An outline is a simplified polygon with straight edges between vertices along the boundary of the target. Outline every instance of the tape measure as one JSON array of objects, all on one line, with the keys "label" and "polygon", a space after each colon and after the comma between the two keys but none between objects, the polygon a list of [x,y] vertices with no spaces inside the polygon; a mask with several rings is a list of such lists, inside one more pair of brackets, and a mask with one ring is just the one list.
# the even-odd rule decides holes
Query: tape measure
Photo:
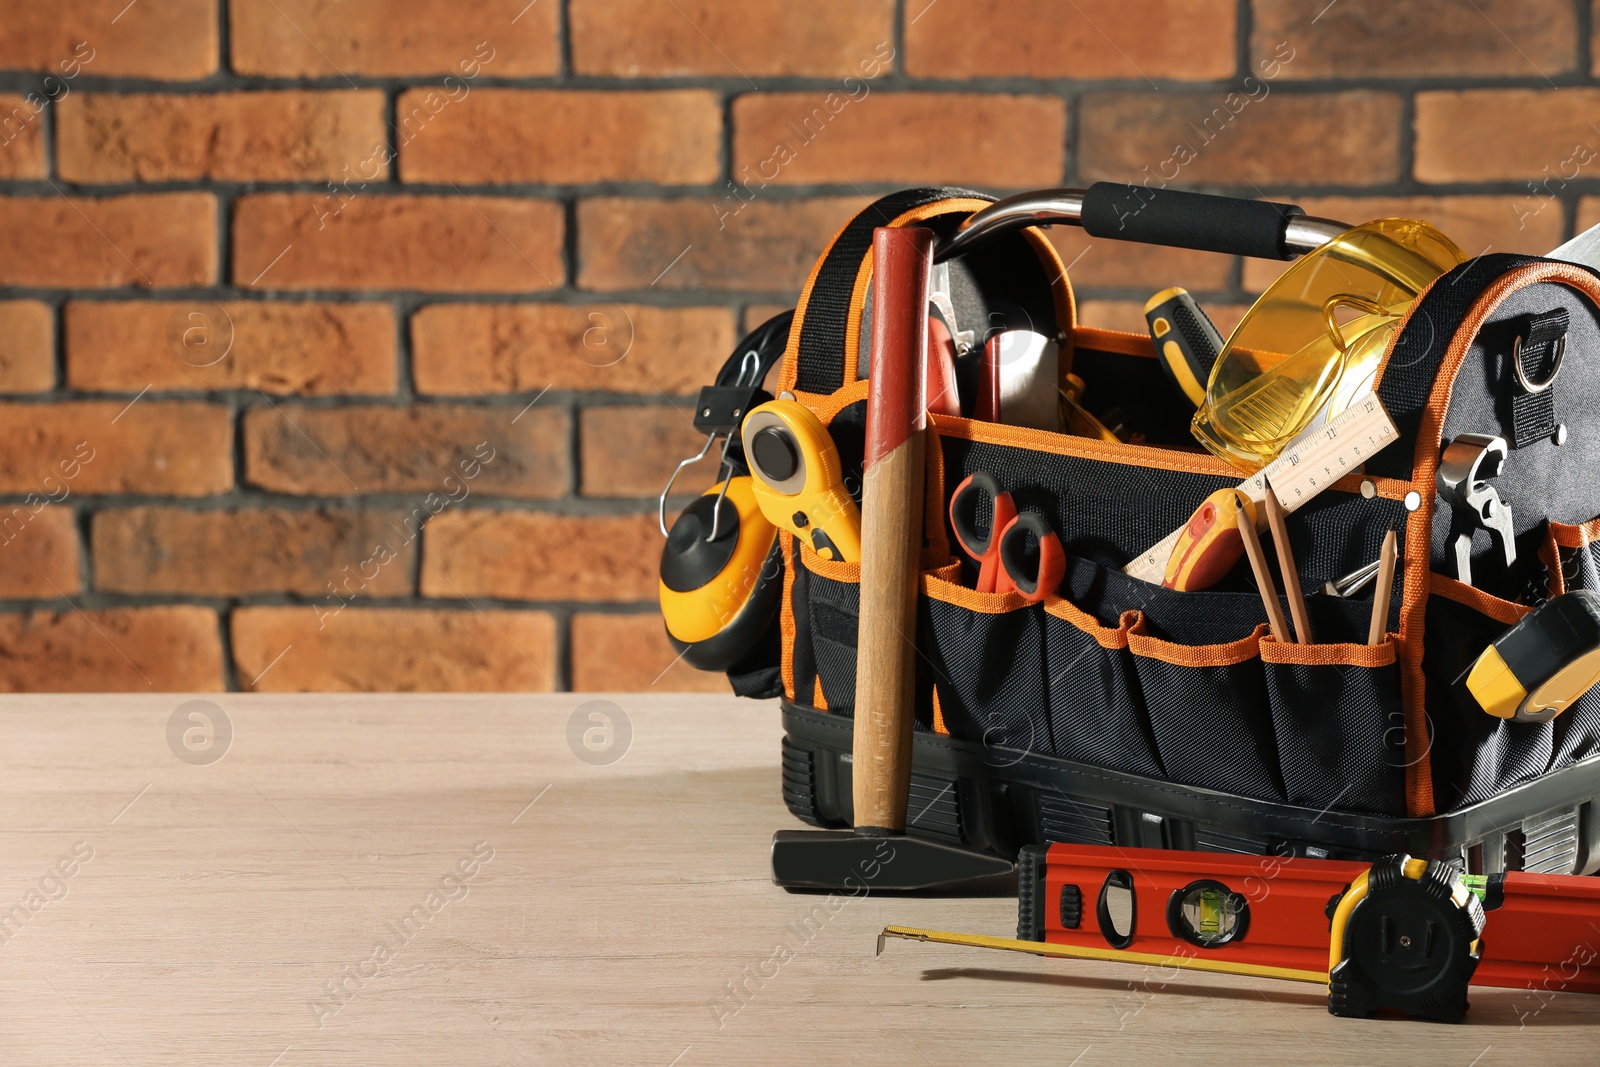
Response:
[{"label": "tape measure", "polygon": [[1330,1014],[1358,1017],[1383,1009],[1441,1021],[1460,1021],[1466,1013],[1468,985],[1600,994],[1600,935],[1591,923],[1600,906],[1600,878],[1514,872],[1466,877],[1454,864],[1396,855],[1366,862],[1084,845],[1055,844],[1023,848],[1020,857],[1018,938],[1014,939],[891,926],[878,939],[893,937],[1069,958],[1102,960],[1325,984]]},{"label": "tape measure", "polygon": [[1467,689],[1489,715],[1518,722],[1536,723],[1549,722],[1600,681],[1600,591],[1577,590],[1556,596],[1531,612],[1482,652],[1464,677]]},{"label": "tape measure", "polygon": [[[1295,511],[1348,474],[1354,473],[1375,454],[1399,439],[1398,430],[1376,395],[1370,394],[1327,423],[1307,429],[1294,439],[1278,458],[1236,487],[1257,505],[1260,517],[1268,479],[1285,512]],[[1125,574],[1158,585],[1163,583],[1174,547],[1187,529],[1187,523],[1138,556],[1123,569]]]}]

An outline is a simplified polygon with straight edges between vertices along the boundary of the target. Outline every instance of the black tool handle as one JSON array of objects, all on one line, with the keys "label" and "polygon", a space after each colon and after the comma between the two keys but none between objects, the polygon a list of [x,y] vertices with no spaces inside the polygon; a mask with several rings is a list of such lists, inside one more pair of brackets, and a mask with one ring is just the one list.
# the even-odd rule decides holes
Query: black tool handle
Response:
[{"label": "black tool handle", "polygon": [[1288,249],[1283,237],[1291,219],[1304,214],[1300,206],[1107,182],[1092,184],[1083,197],[1082,226],[1090,236],[1267,259],[1290,259],[1301,251]]}]

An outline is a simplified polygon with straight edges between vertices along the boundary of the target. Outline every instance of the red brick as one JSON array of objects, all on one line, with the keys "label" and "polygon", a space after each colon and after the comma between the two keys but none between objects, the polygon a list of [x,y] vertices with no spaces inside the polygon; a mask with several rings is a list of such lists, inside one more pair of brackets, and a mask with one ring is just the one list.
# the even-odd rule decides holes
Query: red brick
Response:
[{"label": "red brick", "polygon": [[356,190],[353,196],[342,191],[323,194],[275,193],[246,196],[235,207],[233,273],[237,284],[251,288],[520,292],[557,288],[564,283],[562,209],[556,202],[477,196],[382,196]]},{"label": "red brick", "polygon": [[1086,180],[1138,181],[1187,188],[1200,184],[1251,185],[1336,182],[1342,185],[1380,184],[1398,179],[1401,102],[1396,94],[1368,90],[1290,95],[1260,82],[1254,101],[1242,91],[1199,91],[1089,95],[1083,99],[1080,113],[1079,156],[1081,176]]},{"label": "red brick", "polygon": [[1149,289],[1151,294],[1173,285],[1179,285],[1196,293],[1227,288],[1234,257],[1185,249],[1175,249],[1112,239],[1090,239],[1080,227],[1063,225],[1050,228],[1045,233],[1059,253],[1075,290],[1106,288]]},{"label": "red brick", "polygon": [[552,691],[555,672],[554,621],[542,612],[494,610],[428,610],[348,608],[330,616],[308,606],[244,607],[233,611],[231,627],[235,660],[241,684],[247,690],[270,692],[344,691]]},{"label": "red brick", "polygon": [[869,77],[893,66],[893,0],[816,0],[800,5],[777,0],[748,0],[734,5],[710,0],[676,0],[671,5],[648,0],[571,0],[568,13],[574,67],[577,73],[629,77],[700,75],[748,79],[762,76]]},{"label": "red brick", "polygon": [[34,93],[31,101],[19,95],[0,94],[0,179],[14,179],[43,178],[47,173],[44,150],[41,115],[45,105],[43,97]]},{"label": "red brick", "polygon": [[383,93],[376,90],[350,91],[276,91],[204,95],[75,93],[58,108],[57,165],[62,178],[75,182],[178,181],[204,178],[225,181],[339,180],[354,175],[370,179],[388,175]]},{"label": "red brick", "polygon": [[653,508],[649,514],[594,517],[468,509],[442,513],[425,527],[421,589],[424,596],[444,598],[494,597],[538,601],[652,601],[658,596],[658,572],[662,540]]},{"label": "red brick", "polygon": [[754,303],[745,306],[740,318],[742,334],[749,333],[775,316],[789,310],[793,310],[793,305],[788,303],[781,304],[759,303]]},{"label": "red brick", "polygon": [[70,507],[52,506],[44,502],[47,498],[42,492],[17,503],[0,504],[0,597],[7,599],[51,599],[81,591],[79,537],[75,518]]},{"label": "red brick", "polygon": [[481,75],[495,78],[547,76],[558,72],[560,59],[556,33],[559,5],[548,0],[531,4],[518,15],[516,4],[463,4],[449,0],[412,0],[400,9],[387,0],[230,0],[231,55],[234,70],[239,74],[296,77],[453,75],[464,84]]},{"label": "red brick", "polygon": [[1467,5],[1445,0],[1410,0],[1404,4],[1383,0],[1343,0],[1328,6],[1285,0],[1255,0],[1251,41],[1252,69],[1259,74],[1275,70],[1281,79],[1346,78],[1367,76],[1408,78],[1457,75],[1474,77],[1554,75],[1574,70],[1577,51],[1576,18],[1572,0],[1477,0]]},{"label": "red brick", "polygon": [[136,392],[148,386],[158,391],[256,389],[272,394],[329,395],[394,393],[397,380],[393,311],[385,304],[234,301],[222,303],[199,301],[69,302],[64,313],[68,385],[80,390]]},{"label": "red brick", "polygon": [[54,314],[51,308],[39,301],[0,301],[0,393],[30,393],[51,389],[55,382],[55,360],[53,350]]},{"label": "red brick", "polygon": [[[1032,187],[1061,182],[1066,132],[1065,103],[1058,97],[991,94],[870,93],[864,83],[853,97],[840,90],[745,95],[734,101],[733,175],[753,191],[770,184],[852,183],[857,182],[982,184]],[[950,131],[960,130],[961,151],[951,152]]]},{"label": "red brick", "polygon": [[698,671],[683,661],[668,640],[661,616],[657,613],[621,615],[578,612],[571,620],[572,689],[576,691],[621,692],[681,692],[728,693],[728,679],[723,673]]},{"label": "red brick", "polygon": [[1042,78],[1215,80],[1235,74],[1236,5],[1230,0],[1200,0],[1182,4],[1159,0],[1126,0],[1114,5],[1063,5],[1044,0],[906,0],[906,72],[918,78],[1021,77]]},{"label": "red brick", "polygon": [[[591,407],[582,411],[580,418],[581,493],[587,497],[655,499],[681,459],[699,453],[705,437],[693,427],[693,407],[630,406],[626,407]],[[688,470],[674,488],[679,495],[696,495],[716,480],[716,450],[703,464]]]},{"label": "red brick", "polygon": [[397,105],[402,176],[406,181],[469,184],[517,183],[574,184],[610,181],[646,181],[659,185],[704,184],[716,180],[721,168],[722,109],[719,94],[709,90],[626,92],[552,90],[478,89],[432,120],[425,97],[440,90],[419,88],[402,94]]},{"label": "red brick", "polygon": [[1576,233],[1583,233],[1592,227],[1600,224],[1600,197],[1590,197],[1583,198],[1580,202],[1577,218]]},{"label": "red brick", "polygon": [[231,420],[227,409],[219,405],[148,400],[116,400],[36,404],[0,403],[0,494],[40,493],[60,501],[71,495],[136,494],[193,497],[225,492],[233,484]]},{"label": "red brick", "polygon": [[402,596],[411,592],[410,576],[416,553],[415,527],[405,528],[403,510],[302,509],[255,508],[197,512],[163,507],[136,507],[97,512],[92,521],[92,557],[95,589],[103,591],[226,597],[285,592],[312,597],[333,606],[357,596]]},{"label": "red brick", "polygon": [[0,0],[0,23],[6,30],[0,37],[0,68],[52,72],[68,84],[80,73],[95,77],[129,77],[168,81],[194,80],[217,71],[219,52],[216,0],[171,0],[131,3],[126,0],[66,0],[44,5],[25,0]]},{"label": "red brick", "polygon": [[1555,195],[1572,179],[1591,180],[1600,169],[1600,136],[1593,124],[1600,111],[1600,88],[1463,90],[1419,93],[1416,102],[1415,177],[1424,182],[1461,182],[1527,179],[1545,186]]},{"label": "red brick", "polygon": [[[1449,196],[1441,197],[1280,197],[1301,205],[1308,214],[1356,224],[1383,217],[1416,218],[1433,224],[1470,256],[1494,252],[1520,252],[1542,255],[1561,242],[1564,222],[1561,205],[1526,196]],[[1260,293],[1291,264],[1265,260],[1244,260],[1243,289]]]},{"label": "red brick", "polygon": [[568,420],[565,411],[550,407],[494,407],[447,405],[309,408],[296,405],[253,406],[242,418],[247,482],[268,491],[321,496],[404,492],[425,493],[450,509],[476,494],[530,498],[560,497],[567,487]]},{"label": "red brick", "polygon": [[729,310],[709,307],[665,308],[632,304],[589,304],[445,305],[423,307],[411,319],[414,380],[419,392],[440,395],[475,395],[552,389],[675,396],[696,395],[701,386],[710,383],[737,340]]},{"label": "red brick", "polygon": [[[1079,301],[1079,319],[1081,325],[1103,329],[1118,330],[1148,337],[1148,327],[1143,313],[1144,301],[1107,300],[1090,298]],[[1225,338],[1248,309],[1248,305],[1216,303],[1202,300],[1202,307]]]},{"label": "red brick", "polygon": [[217,268],[215,199],[208,193],[184,192],[107,198],[23,197],[0,199],[0,285],[39,287],[103,288],[129,287],[158,288],[206,286],[215,283]]},{"label": "red brick", "polygon": [[589,199],[578,204],[578,281],[581,288],[600,290],[637,288],[766,291],[798,291],[827,242],[867,202],[859,197],[777,202],[769,198],[741,199],[730,190],[725,198],[693,198],[662,200],[623,198]]},{"label": "red brick", "polygon": [[0,692],[153,692],[217,692],[223,688],[221,640],[216,612],[187,604],[141,608],[87,609],[0,615]]}]

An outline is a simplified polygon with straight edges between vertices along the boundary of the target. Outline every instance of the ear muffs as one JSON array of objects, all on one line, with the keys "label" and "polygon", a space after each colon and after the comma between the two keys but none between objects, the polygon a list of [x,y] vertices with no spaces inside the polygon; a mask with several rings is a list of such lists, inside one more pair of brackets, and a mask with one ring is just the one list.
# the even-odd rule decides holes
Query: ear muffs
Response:
[{"label": "ear muffs", "polygon": [[[735,428],[724,445],[722,473],[724,478],[684,509],[668,531],[659,570],[659,600],[669,639],[686,663],[705,671],[726,671],[757,646],[777,620],[782,590],[782,562],[776,527],[760,512],[739,434]],[[790,310],[768,320],[740,341],[721,369],[712,390],[741,387],[749,391],[745,411],[771,398],[759,385],[784,351],[794,314]]]},{"label": "ear muffs", "polygon": [[[682,511],[670,529],[660,566],[659,597],[669,639],[685,661],[700,670],[723,671],[735,664],[761,640],[776,618],[781,595],[782,571],[776,528],[760,513],[748,474],[729,478],[725,494],[720,482]],[[712,538],[713,520],[719,507],[722,513]]]}]

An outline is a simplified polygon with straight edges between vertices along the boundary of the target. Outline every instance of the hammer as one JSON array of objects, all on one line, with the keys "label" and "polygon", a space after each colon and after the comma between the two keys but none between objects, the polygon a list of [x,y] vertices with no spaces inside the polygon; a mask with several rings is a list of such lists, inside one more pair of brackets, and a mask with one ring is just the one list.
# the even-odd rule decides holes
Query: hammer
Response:
[{"label": "hammer", "polygon": [[773,839],[773,881],[788,888],[909,890],[945,887],[1010,873],[1013,864],[1001,858],[906,835],[914,717],[915,637],[922,539],[929,295],[935,234],[922,227],[880,227],[874,231],[872,335],[863,474],[861,576],[856,695],[854,710],[852,781],[855,829],[851,831],[779,831]]}]

